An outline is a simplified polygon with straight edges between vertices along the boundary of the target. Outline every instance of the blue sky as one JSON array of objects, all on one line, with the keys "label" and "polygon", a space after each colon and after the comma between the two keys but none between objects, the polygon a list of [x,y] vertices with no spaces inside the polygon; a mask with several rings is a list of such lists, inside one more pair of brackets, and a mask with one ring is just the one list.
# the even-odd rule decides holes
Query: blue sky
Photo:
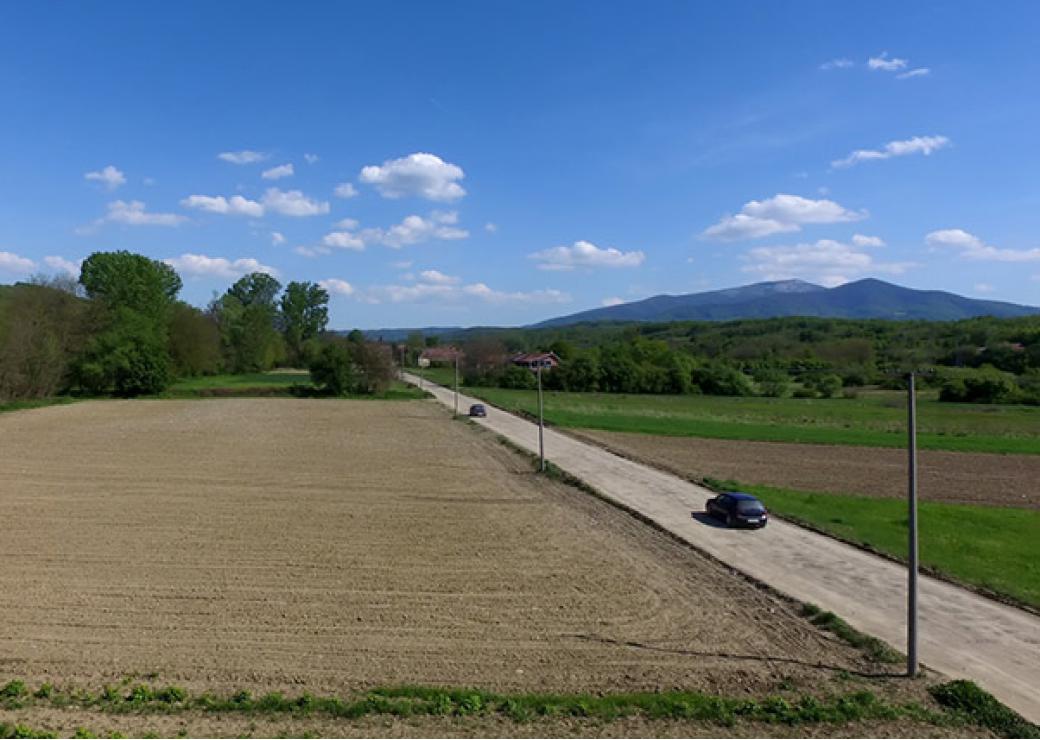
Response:
[{"label": "blue sky", "polygon": [[618,301],[794,277],[831,285],[870,276],[912,286],[1040,305],[1040,6],[1035,3],[762,3],[244,3],[0,3],[0,283],[71,269],[92,250],[128,249],[172,262],[184,277],[183,299],[201,305],[251,268],[273,271],[281,280],[320,280],[329,288],[334,328],[432,325],[521,324]]}]

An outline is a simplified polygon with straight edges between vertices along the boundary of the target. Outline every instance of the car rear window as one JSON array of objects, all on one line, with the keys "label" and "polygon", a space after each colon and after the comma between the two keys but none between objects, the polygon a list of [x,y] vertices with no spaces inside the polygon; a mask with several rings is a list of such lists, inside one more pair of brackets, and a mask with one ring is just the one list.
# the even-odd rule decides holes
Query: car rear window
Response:
[{"label": "car rear window", "polygon": [[744,514],[752,514],[763,513],[765,510],[762,504],[758,501],[742,500],[737,502],[737,512]]}]

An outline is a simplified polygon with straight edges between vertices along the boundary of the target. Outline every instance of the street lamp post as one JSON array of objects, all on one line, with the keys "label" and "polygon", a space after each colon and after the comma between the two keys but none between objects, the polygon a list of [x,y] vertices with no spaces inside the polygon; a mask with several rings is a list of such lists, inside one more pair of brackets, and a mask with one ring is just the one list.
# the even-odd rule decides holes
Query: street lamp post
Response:
[{"label": "street lamp post", "polygon": [[907,655],[907,672],[910,677],[915,677],[918,672],[918,613],[917,609],[918,593],[918,542],[917,509],[917,456],[916,433],[916,401],[915,374],[912,370],[907,376],[908,384],[908,509],[909,549]]},{"label": "street lamp post", "polygon": [[542,364],[539,360],[537,371],[538,403],[538,408],[539,424],[538,422],[540,471],[544,472],[546,468],[544,449],[544,425],[543,402],[542,379]]}]

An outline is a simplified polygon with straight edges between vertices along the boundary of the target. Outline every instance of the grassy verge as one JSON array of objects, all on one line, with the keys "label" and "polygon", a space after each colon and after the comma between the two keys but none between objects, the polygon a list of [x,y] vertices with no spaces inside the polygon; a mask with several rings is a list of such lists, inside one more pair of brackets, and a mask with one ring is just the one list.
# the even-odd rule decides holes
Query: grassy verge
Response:
[{"label": "grassy verge", "polygon": [[[609,431],[744,440],[885,447],[905,447],[905,398],[898,392],[874,391],[852,399],[739,398],[704,396],[665,396],[559,392],[545,393],[545,415],[548,422],[563,427],[599,429]],[[918,446],[924,449],[1015,454],[1040,454],[1040,407],[954,404],[943,404],[931,397],[920,400]],[[466,387],[466,392],[510,411],[531,414],[537,411],[536,394],[530,391]]]},{"label": "grassy verge", "polygon": [[33,409],[56,405],[62,405],[76,402],[78,399],[66,396],[56,397],[23,401],[13,401],[0,403],[0,413],[22,410]]},{"label": "grassy verge", "polygon": [[318,715],[349,720],[374,715],[401,717],[426,716],[461,716],[500,717],[519,722],[555,717],[589,718],[607,721],[623,717],[638,717],[650,720],[688,720],[726,727],[750,722],[789,725],[843,724],[858,721],[905,719],[933,725],[958,726],[974,723],[968,712],[958,708],[948,712],[931,710],[914,703],[894,703],[862,690],[821,698],[809,695],[768,697],[763,699],[729,698],[685,691],[603,694],[499,694],[479,690],[416,686],[378,688],[345,698],[302,694],[290,697],[277,692],[256,696],[247,691],[221,695],[209,693],[192,694],[177,686],[155,687],[142,684],[107,686],[95,694],[81,689],[62,691],[46,684],[33,691],[17,680],[0,689],[0,709],[24,709],[36,707],[89,709],[108,713],[174,713],[192,711],[212,713],[281,714],[296,716]]},{"label": "grassy verge", "polygon": [[[1040,608],[1040,562],[1037,558],[1037,544],[1040,539],[1040,510],[919,502],[919,552],[922,566],[960,582],[986,590],[1034,608]],[[901,500],[799,491],[710,479],[705,481],[712,488],[747,491],[761,498],[768,508],[778,515],[823,531],[843,540],[868,547],[900,560],[907,558],[907,504]]]},{"label": "grassy verge", "polygon": [[[297,372],[272,372],[236,375],[218,375],[184,379],[172,385],[162,396],[166,398],[268,397],[320,397],[319,392],[311,382],[309,374]],[[414,386],[395,380],[387,390],[379,394],[342,396],[342,398],[384,400],[407,400],[424,398],[427,394]]]}]

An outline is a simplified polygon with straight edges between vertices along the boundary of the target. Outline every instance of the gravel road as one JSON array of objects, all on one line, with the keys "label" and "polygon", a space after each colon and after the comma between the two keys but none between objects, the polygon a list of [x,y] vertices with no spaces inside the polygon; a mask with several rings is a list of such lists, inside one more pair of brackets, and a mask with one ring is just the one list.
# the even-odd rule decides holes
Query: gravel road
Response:
[{"label": "gravel road", "polygon": [[[906,568],[780,520],[759,531],[732,531],[705,523],[691,514],[702,512],[710,491],[672,475],[616,456],[608,451],[551,430],[545,430],[546,458],[617,502],[638,511],[700,549],[788,595],[834,612],[857,628],[899,647],[905,645]],[[920,654],[925,664],[948,675],[973,679],[1032,722],[1040,722],[1040,618],[938,580],[922,576],[920,580]],[[538,448],[537,425],[488,405],[488,416],[476,422],[534,453]],[[454,404],[453,392],[428,382],[423,386],[449,408]],[[463,411],[479,400],[460,395],[458,408]],[[406,375],[406,380],[418,384],[418,377]]]}]

